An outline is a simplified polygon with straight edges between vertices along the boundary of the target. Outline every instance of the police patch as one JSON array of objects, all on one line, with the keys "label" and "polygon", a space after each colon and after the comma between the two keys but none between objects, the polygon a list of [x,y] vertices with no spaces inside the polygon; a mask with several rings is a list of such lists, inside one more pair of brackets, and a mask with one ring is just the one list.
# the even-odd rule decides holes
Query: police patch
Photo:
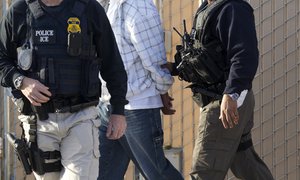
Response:
[{"label": "police patch", "polygon": [[33,39],[34,43],[39,44],[52,44],[56,43],[56,31],[53,29],[34,29],[33,32]]}]

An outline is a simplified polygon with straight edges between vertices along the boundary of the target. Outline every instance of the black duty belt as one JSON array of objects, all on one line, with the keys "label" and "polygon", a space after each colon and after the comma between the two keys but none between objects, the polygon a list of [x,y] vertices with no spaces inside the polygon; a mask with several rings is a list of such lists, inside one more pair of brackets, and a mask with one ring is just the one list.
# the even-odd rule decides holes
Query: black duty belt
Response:
[{"label": "black duty belt", "polygon": [[99,100],[96,100],[88,102],[82,102],[80,101],[76,98],[67,98],[65,99],[55,99],[51,100],[47,103],[43,105],[46,109],[48,113],[61,113],[72,112],[70,113],[76,112],[87,107],[94,106],[96,106],[99,102]]},{"label": "black duty belt", "polygon": [[215,100],[220,100],[222,99],[222,95],[219,94],[214,92],[215,91],[208,90],[204,88],[198,87],[200,86],[191,85],[186,87],[191,88],[192,92],[193,92],[193,96],[192,97],[195,102],[201,107],[203,107],[210,103],[211,102]]},{"label": "black duty belt", "polygon": [[48,113],[61,113],[72,112],[70,113],[76,112],[85,108],[92,106],[96,106],[99,102],[98,98],[96,98],[97,100],[86,102],[79,101],[79,99],[77,98],[65,98],[63,99],[52,99],[48,102],[41,105],[43,106],[32,106],[33,113],[35,113],[37,117],[37,119],[42,120],[46,120],[49,118]]}]

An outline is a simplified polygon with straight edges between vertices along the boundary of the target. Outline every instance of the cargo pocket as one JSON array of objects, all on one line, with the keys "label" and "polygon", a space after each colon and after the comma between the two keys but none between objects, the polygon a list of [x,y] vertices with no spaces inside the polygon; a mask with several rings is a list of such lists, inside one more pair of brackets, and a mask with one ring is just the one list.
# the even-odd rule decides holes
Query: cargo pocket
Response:
[{"label": "cargo pocket", "polygon": [[101,122],[99,118],[97,117],[96,119],[92,120],[93,124],[92,132],[93,138],[93,153],[95,157],[95,158],[99,158],[100,157],[99,142],[99,128],[101,124]]}]

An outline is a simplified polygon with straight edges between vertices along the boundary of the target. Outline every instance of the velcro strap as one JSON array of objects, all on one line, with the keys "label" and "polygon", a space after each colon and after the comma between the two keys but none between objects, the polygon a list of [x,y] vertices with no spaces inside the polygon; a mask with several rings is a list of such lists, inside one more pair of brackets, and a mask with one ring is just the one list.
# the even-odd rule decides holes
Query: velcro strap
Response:
[{"label": "velcro strap", "polygon": [[58,172],[62,170],[62,165],[60,160],[52,163],[45,163],[43,164],[43,168],[45,172]]},{"label": "velcro strap", "polygon": [[85,9],[88,2],[88,0],[79,0],[81,1],[76,1],[73,7],[72,12],[74,14],[78,16],[79,17],[81,16]]},{"label": "velcro strap", "polygon": [[56,151],[49,151],[43,152],[42,156],[43,156],[44,159],[49,159],[47,160],[52,159],[60,159],[61,157],[60,151],[54,150]]}]

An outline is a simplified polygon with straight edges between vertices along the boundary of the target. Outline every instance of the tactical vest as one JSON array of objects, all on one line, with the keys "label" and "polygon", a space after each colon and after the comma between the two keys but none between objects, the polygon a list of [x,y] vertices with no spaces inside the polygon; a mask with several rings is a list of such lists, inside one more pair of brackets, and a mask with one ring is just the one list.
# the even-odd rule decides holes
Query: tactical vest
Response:
[{"label": "tactical vest", "polygon": [[100,82],[98,77],[99,69],[99,60],[97,56],[93,42],[93,35],[88,12],[86,8],[89,0],[65,0],[61,3],[68,3],[56,8],[62,9],[56,9],[55,14],[51,13],[51,8],[41,7],[37,0],[32,1],[28,0],[27,21],[27,42],[22,46],[21,50],[30,50],[29,53],[25,53],[25,58],[19,58],[19,65],[24,71],[26,76],[37,80],[49,87],[52,94],[52,98],[79,97],[83,99],[87,99],[94,100],[99,98]]},{"label": "tactical vest", "polygon": [[221,8],[228,0],[217,0],[210,5],[204,4],[202,5],[197,12],[193,23],[193,27],[190,35],[193,42],[193,49],[199,49],[199,53],[197,69],[201,75],[202,79],[193,83],[197,84],[202,83],[207,85],[207,86],[219,83],[225,83],[226,79],[227,79],[229,70],[229,66],[226,62],[226,53],[221,43],[217,38],[213,36],[211,30],[212,24],[216,18],[217,13]]}]

